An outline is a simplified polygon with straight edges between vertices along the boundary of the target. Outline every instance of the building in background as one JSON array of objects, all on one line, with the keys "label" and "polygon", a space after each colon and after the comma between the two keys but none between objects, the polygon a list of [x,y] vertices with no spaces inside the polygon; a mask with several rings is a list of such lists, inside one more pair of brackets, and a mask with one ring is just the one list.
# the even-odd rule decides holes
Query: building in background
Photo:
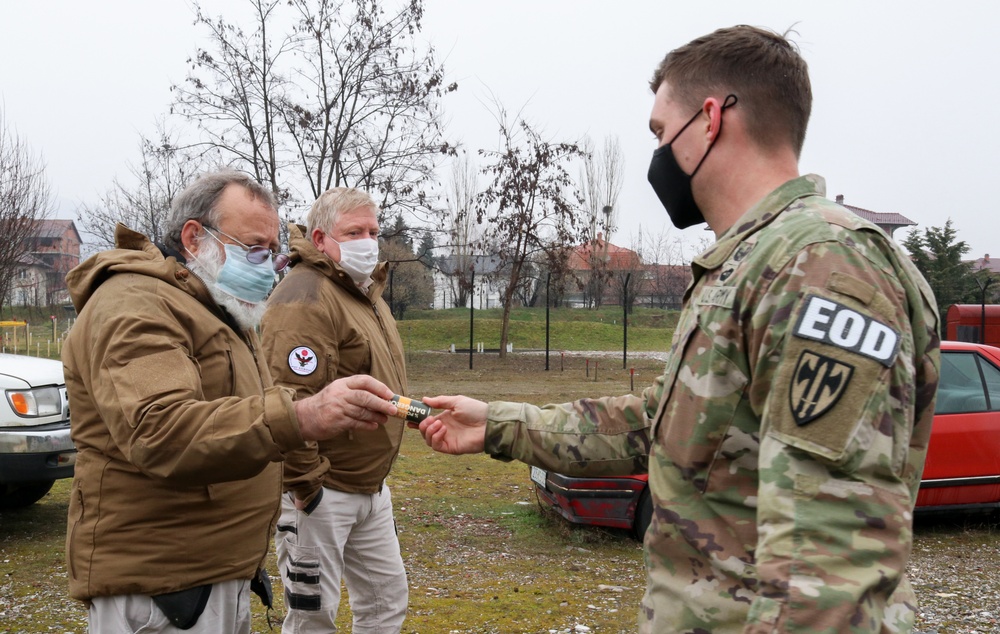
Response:
[{"label": "building in background", "polygon": [[14,282],[12,286],[11,301],[14,306],[48,306],[65,304],[70,302],[65,282],[65,275],[80,262],[81,237],[73,220],[36,220],[32,233],[25,242],[25,253],[19,260],[14,272]]},{"label": "building in background", "polygon": [[891,237],[896,229],[908,226],[915,226],[917,223],[898,213],[890,213],[876,212],[844,203],[844,195],[838,194],[836,197],[836,202],[861,217],[879,227]]}]

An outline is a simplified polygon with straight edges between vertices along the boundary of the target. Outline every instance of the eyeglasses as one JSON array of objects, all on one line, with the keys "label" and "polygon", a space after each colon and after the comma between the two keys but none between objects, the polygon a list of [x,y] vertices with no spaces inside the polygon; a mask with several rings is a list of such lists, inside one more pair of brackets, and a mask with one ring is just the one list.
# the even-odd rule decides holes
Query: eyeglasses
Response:
[{"label": "eyeglasses", "polygon": [[272,258],[272,266],[275,272],[281,272],[287,267],[290,261],[289,255],[284,253],[276,253],[265,247],[260,245],[248,246],[232,236],[218,229],[205,224],[201,225],[206,229],[213,238],[222,243],[212,232],[217,232],[230,239],[246,251],[246,259],[253,264],[260,264]]}]

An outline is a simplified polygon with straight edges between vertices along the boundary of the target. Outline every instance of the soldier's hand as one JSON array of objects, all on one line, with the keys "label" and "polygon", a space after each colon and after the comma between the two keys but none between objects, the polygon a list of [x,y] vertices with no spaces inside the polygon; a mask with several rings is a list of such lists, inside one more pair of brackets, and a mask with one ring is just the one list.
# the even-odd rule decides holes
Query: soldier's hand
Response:
[{"label": "soldier's hand", "polygon": [[484,451],[485,439],[485,427],[488,410],[487,403],[463,396],[422,397],[423,402],[433,408],[445,410],[422,421],[418,427],[427,445],[436,451],[453,454],[478,453]]},{"label": "soldier's hand", "polygon": [[396,414],[396,406],[389,402],[394,392],[381,382],[367,375],[358,375],[335,380],[317,394],[293,403],[304,440],[324,440],[351,429],[373,430],[386,422],[388,416]]}]

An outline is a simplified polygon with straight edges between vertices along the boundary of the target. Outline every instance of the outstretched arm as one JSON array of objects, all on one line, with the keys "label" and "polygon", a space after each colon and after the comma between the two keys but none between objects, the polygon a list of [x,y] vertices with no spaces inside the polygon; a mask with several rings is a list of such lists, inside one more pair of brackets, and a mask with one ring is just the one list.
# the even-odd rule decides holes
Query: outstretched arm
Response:
[{"label": "outstretched arm", "polygon": [[453,454],[479,453],[484,452],[486,423],[488,407],[487,403],[464,396],[438,396],[422,398],[423,402],[433,408],[443,410],[438,414],[430,416],[420,423],[419,429],[427,445],[436,451]]}]

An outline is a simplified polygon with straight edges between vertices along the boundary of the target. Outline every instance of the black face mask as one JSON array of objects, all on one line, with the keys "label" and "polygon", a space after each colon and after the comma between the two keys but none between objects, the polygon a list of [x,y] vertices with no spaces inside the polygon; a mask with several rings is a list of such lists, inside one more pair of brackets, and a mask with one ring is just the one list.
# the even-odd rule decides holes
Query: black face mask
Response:
[{"label": "black face mask", "polygon": [[[722,120],[717,135],[691,174],[686,174],[678,164],[671,147],[681,133],[693,123],[701,113],[700,109],[675,135],[669,142],[654,151],[647,176],[648,180],[667,212],[672,222],[680,230],[706,221],[693,197],[691,181],[702,165],[721,134]],[[736,104],[737,97],[731,94],[726,97],[722,107],[722,111]]]}]

